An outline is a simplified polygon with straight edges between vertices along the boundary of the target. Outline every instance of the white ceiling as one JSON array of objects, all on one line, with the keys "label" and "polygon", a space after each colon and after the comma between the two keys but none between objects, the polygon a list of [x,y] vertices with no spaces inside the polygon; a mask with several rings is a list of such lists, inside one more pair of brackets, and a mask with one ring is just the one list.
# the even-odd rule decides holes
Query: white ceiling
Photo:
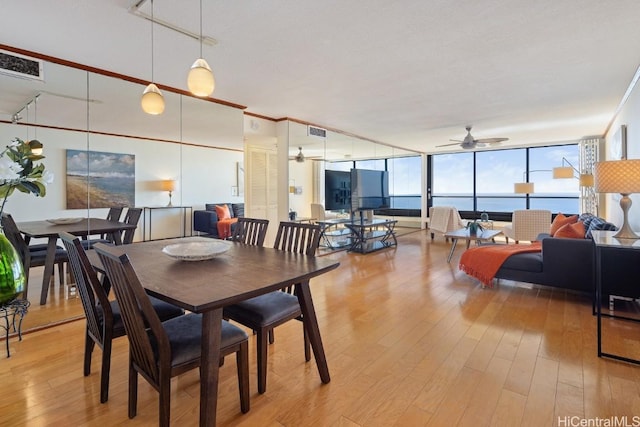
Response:
[{"label": "white ceiling", "polygon": [[[570,141],[605,132],[640,63],[640,2],[636,0],[487,0],[465,1],[439,0],[383,0],[203,1],[203,33],[218,40],[217,46],[204,46],[204,55],[215,72],[217,87],[212,97],[247,107],[248,112],[275,118],[290,117],[362,136],[391,145],[424,152],[438,151],[434,146],[448,143],[450,138],[463,139],[465,125],[472,124],[475,138],[508,137],[505,147]],[[3,5],[0,43],[147,80],[151,78],[150,23],[128,11],[130,0],[25,0]],[[186,90],[186,73],[200,52],[197,40],[155,25],[155,82]],[[154,0],[155,17],[199,33],[199,0]],[[149,14],[150,0],[140,8]]]}]

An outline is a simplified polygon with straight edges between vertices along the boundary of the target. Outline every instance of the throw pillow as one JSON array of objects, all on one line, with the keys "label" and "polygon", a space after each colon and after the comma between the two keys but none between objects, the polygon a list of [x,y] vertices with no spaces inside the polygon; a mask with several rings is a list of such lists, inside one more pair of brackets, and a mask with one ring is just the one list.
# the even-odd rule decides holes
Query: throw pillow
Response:
[{"label": "throw pillow", "polygon": [[578,221],[578,216],[574,215],[567,217],[561,213],[558,213],[553,221],[551,225],[550,231],[550,235],[553,237],[558,230],[562,227],[567,224],[572,224]]},{"label": "throw pillow", "polygon": [[559,238],[564,238],[585,239],[585,231],[584,224],[580,221],[572,223],[563,225],[561,228],[556,231],[554,237]]},{"label": "throw pillow", "polygon": [[598,218],[596,216],[591,213],[584,213],[579,216],[578,221],[579,221],[583,222],[586,230],[588,230],[589,227],[591,222],[594,218]]},{"label": "throw pillow", "polygon": [[231,218],[229,208],[226,204],[224,205],[216,205],[215,207],[216,213],[218,217],[218,220],[227,219]]}]

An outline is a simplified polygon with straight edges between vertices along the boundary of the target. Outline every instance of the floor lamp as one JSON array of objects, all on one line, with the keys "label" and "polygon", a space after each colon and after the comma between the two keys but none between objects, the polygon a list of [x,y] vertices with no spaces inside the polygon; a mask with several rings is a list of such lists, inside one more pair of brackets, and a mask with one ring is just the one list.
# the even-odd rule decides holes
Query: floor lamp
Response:
[{"label": "floor lamp", "polygon": [[622,197],[620,201],[620,205],[623,212],[623,225],[613,237],[620,239],[640,239],[640,238],[631,228],[628,221],[628,212],[632,204],[629,194],[640,192],[640,159],[634,159],[632,160],[621,160],[598,162],[595,168],[595,191],[599,193],[619,193]]}]

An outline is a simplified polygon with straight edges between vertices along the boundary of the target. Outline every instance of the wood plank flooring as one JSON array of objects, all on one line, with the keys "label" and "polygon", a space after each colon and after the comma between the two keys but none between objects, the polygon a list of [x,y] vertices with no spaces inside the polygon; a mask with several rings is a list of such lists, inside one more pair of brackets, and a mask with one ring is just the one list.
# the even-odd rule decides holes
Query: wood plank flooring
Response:
[{"label": "wood plank flooring", "polygon": [[[302,324],[293,321],[276,329],[276,341],[269,349],[268,390],[260,396],[256,389],[255,336],[250,340],[251,410],[247,415],[240,412],[234,357],[227,358],[221,370],[217,425],[240,426],[560,426],[565,417],[594,418],[630,417],[640,414],[640,367],[596,357],[596,324],[588,297],[559,290],[503,281],[492,289],[486,289],[456,269],[462,248],[458,248],[450,265],[445,260],[450,246],[440,237],[432,242],[424,230],[399,237],[399,247],[365,255],[342,252],[326,255],[341,260],[340,268],[312,282],[312,291],[332,379],[328,385],[322,385],[314,362],[304,363]],[[0,425],[73,426],[157,425],[158,394],[141,379],[139,383],[138,416],[132,420],[127,419],[127,338],[114,341],[109,402],[99,404],[100,349],[94,352],[91,376],[82,376],[84,321],[80,320],[29,333],[19,342],[12,337],[10,359],[0,350]],[[174,426],[196,426],[198,422],[199,387],[197,369],[172,380],[171,418]],[[640,324],[605,319],[605,349],[640,359]],[[75,300],[53,309],[74,314],[80,302]],[[45,316],[45,310],[35,308],[28,316]],[[53,300],[60,297],[57,284]]]}]

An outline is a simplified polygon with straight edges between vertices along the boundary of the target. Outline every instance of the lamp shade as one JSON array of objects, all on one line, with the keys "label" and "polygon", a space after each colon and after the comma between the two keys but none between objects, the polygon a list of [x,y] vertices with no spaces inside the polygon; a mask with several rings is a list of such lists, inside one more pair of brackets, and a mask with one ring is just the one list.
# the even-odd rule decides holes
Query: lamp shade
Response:
[{"label": "lamp shade", "polygon": [[528,182],[522,182],[520,183],[515,183],[514,186],[514,193],[521,194],[529,194],[534,193],[534,183]]},{"label": "lamp shade", "polygon": [[579,181],[579,185],[583,187],[593,187],[594,185],[594,178],[593,174],[580,174]]},{"label": "lamp shade", "polygon": [[158,88],[154,83],[150,83],[145,89],[142,96],[141,102],[141,106],[144,112],[154,115],[158,115],[163,113],[165,106],[164,98],[162,94]]},{"label": "lamp shade", "polygon": [[211,69],[207,62],[203,58],[199,58],[193,64],[189,72],[187,81],[189,90],[195,95],[202,97],[211,95],[215,88],[215,80]]},{"label": "lamp shade", "polygon": [[573,172],[574,172],[572,167],[570,166],[564,166],[560,167],[557,167],[553,168],[553,178],[556,179],[565,179],[572,178],[574,177]]},{"label": "lamp shade", "polygon": [[162,191],[175,191],[176,187],[176,181],[174,180],[163,180],[162,179],[161,184]]},{"label": "lamp shade", "polygon": [[618,193],[623,194],[640,193],[640,159],[634,159],[632,160],[620,160],[600,162],[596,163],[595,168],[595,191],[601,193]]}]

